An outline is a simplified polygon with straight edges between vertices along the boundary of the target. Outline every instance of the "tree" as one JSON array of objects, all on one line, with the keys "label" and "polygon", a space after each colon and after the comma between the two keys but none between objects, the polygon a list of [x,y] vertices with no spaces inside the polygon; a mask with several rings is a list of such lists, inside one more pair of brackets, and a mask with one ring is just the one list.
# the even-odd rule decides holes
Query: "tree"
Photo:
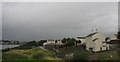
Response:
[{"label": "tree", "polygon": [[18,45],[21,43],[19,41],[15,41],[17,42],[17,46]]},{"label": "tree", "polygon": [[65,43],[64,48],[65,46],[67,50],[67,46],[68,47],[76,45],[73,43],[77,41],[73,38],[64,38],[62,41],[62,43]]},{"label": "tree", "polygon": [[82,44],[83,49],[86,50],[86,45],[84,44],[86,43]]},{"label": "tree", "polygon": [[73,60],[88,60],[89,58],[88,52],[86,51],[83,51],[79,52],[75,52],[73,55]]},{"label": "tree", "polygon": [[67,47],[75,45],[74,44],[74,42],[68,42],[65,44]]},{"label": "tree", "polygon": [[43,43],[47,42],[47,40],[40,40],[39,42],[38,40],[38,45],[41,46],[43,46]]},{"label": "tree", "polygon": [[63,38],[62,43],[66,43],[67,42],[66,38]]},{"label": "tree", "polygon": [[120,40],[120,29],[117,34],[117,39]]},{"label": "tree", "polygon": [[21,45],[18,47],[16,48],[21,49],[31,49],[31,48],[39,46],[37,42],[34,40],[29,42],[28,42],[23,45]]},{"label": "tree", "polygon": [[16,44],[16,41],[13,41],[13,44]]},{"label": "tree", "polygon": [[81,40],[76,40],[76,45],[79,43],[81,43]]},{"label": "tree", "polygon": [[56,43],[59,41],[55,40],[55,44]]},{"label": "tree", "polygon": [[32,46],[37,47],[38,45],[35,40],[32,41],[28,43],[31,47]]},{"label": "tree", "polygon": [[117,34],[118,43],[118,47],[120,47],[120,29]]}]

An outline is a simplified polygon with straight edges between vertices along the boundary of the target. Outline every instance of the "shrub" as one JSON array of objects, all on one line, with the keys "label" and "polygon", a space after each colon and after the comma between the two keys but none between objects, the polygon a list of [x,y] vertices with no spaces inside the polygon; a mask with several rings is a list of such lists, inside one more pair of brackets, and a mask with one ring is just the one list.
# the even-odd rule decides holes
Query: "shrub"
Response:
[{"label": "shrub", "polygon": [[109,55],[107,54],[102,54],[98,55],[97,59],[98,57],[98,60],[108,60],[109,59]]},{"label": "shrub", "polygon": [[117,53],[118,51],[118,57],[120,60],[120,49],[118,49]]},{"label": "shrub", "polygon": [[40,53],[36,53],[31,57],[34,59],[41,59],[45,56],[44,55]]},{"label": "shrub", "polygon": [[82,52],[77,52],[73,54],[73,60],[88,60],[89,58],[89,56],[87,52],[85,51],[80,51]]},{"label": "shrub", "polygon": [[98,55],[97,59],[100,60],[117,60],[118,58],[118,57],[117,53],[113,54],[109,53],[103,53],[99,55]]},{"label": "shrub", "polygon": [[26,55],[15,53],[3,53],[2,58],[5,59],[27,59],[28,57]]}]

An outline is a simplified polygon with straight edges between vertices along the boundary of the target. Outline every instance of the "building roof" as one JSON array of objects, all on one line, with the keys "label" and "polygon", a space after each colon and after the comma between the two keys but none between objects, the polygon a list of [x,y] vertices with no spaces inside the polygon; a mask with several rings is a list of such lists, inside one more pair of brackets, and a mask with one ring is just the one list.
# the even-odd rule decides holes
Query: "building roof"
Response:
[{"label": "building roof", "polygon": [[85,39],[85,37],[77,37],[77,39]]},{"label": "building roof", "polygon": [[93,33],[92,33],[86,36],[87,37],[89,37],[94,35],[99,32],[95,32]]}]

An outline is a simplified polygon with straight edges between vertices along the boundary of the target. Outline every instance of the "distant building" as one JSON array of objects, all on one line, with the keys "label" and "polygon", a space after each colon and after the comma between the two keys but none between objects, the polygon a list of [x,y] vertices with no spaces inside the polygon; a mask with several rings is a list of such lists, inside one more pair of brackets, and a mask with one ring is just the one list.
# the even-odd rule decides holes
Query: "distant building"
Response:
[{"label": "distant building", "polygon": [[55,43],[59,45],[62,45],[62,43],[63,45],[62,40],[55,40]]},{"label": "distant building", "polygon": [[85,37],[77,37],[76,39],[77,41],[81,41],[81,43],[77,45],[84,44],[85,42]]},{"label": "distant building", "polygon": [[62,41],[61,40],[57,40],[49,39],[51,40],[46,40],[48,41],[42,44],[44,45],[61,45],[62,43]]},{"label": "distant building", "polygon": [[97,52],[98,51],[109,50],[109,44],[107,44],[105,40],[106,39],[106,35],[105,37],[102,33],[97,32],[93,32],[95,33],[92,33],[86,36],[85,40],[86,50],[91,51]]},{"label": "distant building", "polygon": [[[116,44],[113,45],[115,45],[118,44],[116,42],[117,40],[117,35],[115,34],[110,37],[106,37],[106,36],[99,32],[93,32],[88,35],[84,37],[77,37],[76,40],[81,42],[79,43],[76,42],[76,45],[84,45],[86,49],[86,50],[96,52],[100,51],[109,50],[111,45],[112,45],[112,43],[115,43],[116,43]],[[61,40],[56,40],[50,39],[52,40],[47,40],[47,42],[43,43],[43,46],[49,46],[47,47],[52,46],[57,46],[65,44],[61,42],[63,41]]]}]

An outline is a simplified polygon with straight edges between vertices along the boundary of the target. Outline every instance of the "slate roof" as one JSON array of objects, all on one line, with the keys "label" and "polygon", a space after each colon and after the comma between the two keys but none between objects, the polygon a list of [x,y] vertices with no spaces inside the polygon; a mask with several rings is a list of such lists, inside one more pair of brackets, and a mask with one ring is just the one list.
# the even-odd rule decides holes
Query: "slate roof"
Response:
[{"label": "slate roof", "polygon": [[87,37],[89,37],[94,35],[99,32],[94,32],[96,33],[92,33],[86,36]]}]

